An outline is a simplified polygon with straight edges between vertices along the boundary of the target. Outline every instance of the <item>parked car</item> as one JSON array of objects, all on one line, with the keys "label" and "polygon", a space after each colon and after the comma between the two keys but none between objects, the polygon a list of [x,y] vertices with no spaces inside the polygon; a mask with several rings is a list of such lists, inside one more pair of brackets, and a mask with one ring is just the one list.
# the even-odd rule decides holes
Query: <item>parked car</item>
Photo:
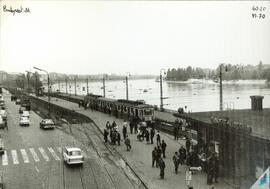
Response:
[{"label": "parked car", "polygon": [[6,127],[6,123],[1,115],[0,116],[0,129],[4,129]]},{"label": "parked car", "polygon": [[84,156],[83,158],[82,152],[80,148],[74,147],[65,146],[64,148],[63,146],[63,159],[65,163],[69,165],[74,164],[78,164],[83,165],[84,161]]},{"label": "parked car", "polygon": [[2,117],[4,122],[5,121],[7,120],[7,115],[6,110],[2,109],[0,110],[0,114]]},{"label": "parked car", "polygon": [[29,111],[23,111],[21,116],[24,117],[25,117],[29,118],[30,116],[30,115]]},{"label": "parked car", "polygon": [[29,126],[30,124],[29,118],[27,117],[23,117],[23,115],[20,119],[19,124],[21,126]]},{"label": "parked car", "polygon": [[16,104],[20,104],[21,100],[20,102],[20,99],[16,99],[15,105]]},{"label": "parked car", "polygon": [[3,155],[4,153],[4,143],[2,139],[0,137],[0,155]]},{"label": "parked car", "polygon": [[22,114],[24,110],[25,112],[26,110],[26,108],[24,107],[20,107],[19,109],[19,113]]},{"label": "parked car", "polygon": [[47,129],[54,129],[55,128],[55,124],[52,119],[44,119],[42,120],[41,120],[40,124],[40,128]]}]

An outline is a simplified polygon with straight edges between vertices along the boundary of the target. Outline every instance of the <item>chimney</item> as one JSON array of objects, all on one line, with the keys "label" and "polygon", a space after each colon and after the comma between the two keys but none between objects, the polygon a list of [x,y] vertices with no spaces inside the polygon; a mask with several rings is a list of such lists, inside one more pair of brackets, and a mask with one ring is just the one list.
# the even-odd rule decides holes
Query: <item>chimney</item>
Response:
[{"label": "chimney", "polygon": [[258,95],[254,96],[250,96],[251,100],[251,109],[254,111],[263,110],[263,103],[262,103],[264,96],[261,96]]}]

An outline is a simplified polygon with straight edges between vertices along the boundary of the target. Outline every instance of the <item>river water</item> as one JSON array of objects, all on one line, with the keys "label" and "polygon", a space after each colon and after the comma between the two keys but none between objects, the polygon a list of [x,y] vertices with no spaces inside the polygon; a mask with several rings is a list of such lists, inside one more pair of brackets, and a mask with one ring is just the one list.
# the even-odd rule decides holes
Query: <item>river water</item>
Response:
[{"label": "river water", "polygon": [[[164,108],[168,109],[177,110],[180,106],[187,112],[191,112],[214,111],[219,110],[219,84],[214,82],[206,81],[198,84],[174,82],[163,81],[163,97],[168,97],[163,100]],[[250,96],[255,95],[260,95],[264,96],[263,103],[263,108],[270,108],[270,85],[265,83],[265,81],[254,81],[250,80],[248,81],[226,82],[223,83],[223,105],[224,109],[247,109],[251,108],[251,101]],[[156,105],[160,106],[160,83],[155,81],[155,79],[140,79],[136,80],[128,80],[129,88],[129,100],[145,100],[147,104]],[[125,81],[106,80],[105,86],[106,92],[106,97],[116,99],[126,99],[126,85]],[[103,95],[103,90],[102,88],[103,84],[101,80],[100,82],[89,82],[88,87],[90,93],[99,95]],[[86,83],[77,83],[76,93],[84,96],[87,92]],[[57,91],[60,87],[60,91],[64,93],[66,92],[66,83],[61,83],[52,85],[52,91]],[[73,94],[75,93],[75,83],[67,82],[67,92]]]}]

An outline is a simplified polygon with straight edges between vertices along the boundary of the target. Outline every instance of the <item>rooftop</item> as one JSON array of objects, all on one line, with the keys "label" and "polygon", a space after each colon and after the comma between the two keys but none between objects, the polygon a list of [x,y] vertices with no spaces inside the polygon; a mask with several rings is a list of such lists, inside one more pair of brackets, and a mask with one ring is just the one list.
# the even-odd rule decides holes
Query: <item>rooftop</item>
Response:
[{"label": "rooftop", "polygon": [[250,109],[235,110],[217,111],[206,112],[190,113],[189,113],[185,115],[189,117],[200,121],[208,123],[212,123],[210,118],[213,117],[220,119],[224,119],[229,118],[230,121],[232,121],[240,123],[248,126],[252,128],[252,133],[251,135],[260,137],[270,139],[270,108],[266,108],[261,111],[254,111]]}]

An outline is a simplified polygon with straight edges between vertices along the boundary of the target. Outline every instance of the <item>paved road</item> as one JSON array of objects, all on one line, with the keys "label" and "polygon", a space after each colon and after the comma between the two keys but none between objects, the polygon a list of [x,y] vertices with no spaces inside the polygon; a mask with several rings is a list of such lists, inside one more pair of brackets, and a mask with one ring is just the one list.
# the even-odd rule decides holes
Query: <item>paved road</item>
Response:
[{"label": "paved road", "polygon": [[[100,188],[142,188],[136,179],[132,180],[128,179],[123,166],[119,166],[119,157],[105,159],[99,157],[104,153],[111,157],[110,153],[100,138],[98,138],[95,131],[88,130],[87,141],[92,138],[96,137],[93,143],[78,140],[68,133],[63,130],[56,129],[54,130],[43,130],[39,128],[40,117],[32,111],[30,113],[30,126],[23,127],[19,126],[19,105],[15,105],[15,102],[10,102],[10,95],[5,95],[6,107],[8,115],[8,122],[9,130],[0,130],[0,133],[4,141],[6,152],[0,159],[0,170],[3,174],[5,186],[9,189],[37,189],[41,188],[62,189],[82,189],[87,188],[91,189]],[[61,153],[61,147],[65,145],[73,145],[78,146],[82,149],[85,156],[85,162],[83,167],[68,167],[63,163]]]},{"label": "paved road", "polygon": [[[172,136],[161,132],[161,138],[165,140],[167,144],[167,157],[165,160],[166,165],[165,176],[165,180],[161,180],[159,177],[159,169],[151,167],[151,152],[154,146],[155,145],[149,145],[144,142],[140,142],[136,139],[136,135],[128,134],[132,141],[132,149],[130,152],[126,152],[126,149],[124,145],[119,146],[115,146],[115,149],[124,156],[135,169],[140,176],[149,184],[150,188],[155,188],[162,189],[164,188],[169,189],[182,188],[186,188],[185,173],[187,167],[183,165],[179,167],[180,173],[177,175],[175,175],[173,166],[172,157],[174,152],[178,150],[180,146],[184,144],[184,140],[174,141]],[[102,113],[97,111],[85,110],[83,108],[79,108],[77,104],[60,99],[51,98],[51,102],[66,108],[72,109],[89,117],[95,122],[97,126],[104,130],[105,126],[107,120],[111,122],[115,120],[119,126],[121,131],[123,120]],[[206,189],[210,188],[206,183],[206,174],[200,172],[193,175],[192,180],[192,185],[197,189]],[[231,187],[225,183],[221,182],[215,185],[215,189],[231,189]],[[42,99],[47,100],[45,97]]]}]

